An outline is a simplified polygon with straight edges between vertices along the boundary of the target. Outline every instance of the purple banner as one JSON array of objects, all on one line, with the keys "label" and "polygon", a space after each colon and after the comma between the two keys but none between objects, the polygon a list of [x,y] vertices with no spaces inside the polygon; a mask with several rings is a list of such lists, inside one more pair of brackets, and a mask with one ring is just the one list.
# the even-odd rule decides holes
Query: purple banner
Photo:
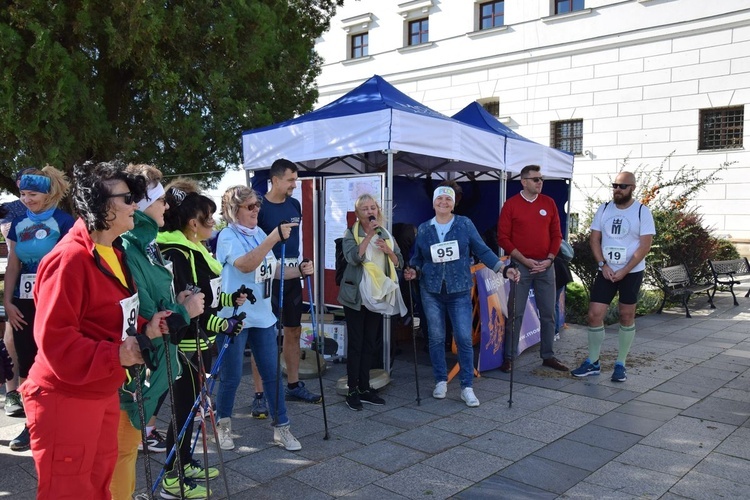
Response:
[{"label": "purple banner", "polygon": [[[485,371],[497,368],[502,364],[504,352],[505,320],[503,316],[507,314],[507,302],[510,292],[510,282],[502,278],[502,272],[496,273],[480,264],[472,267],[476,279],[477,299],[479,303],[481,330],[478,370]],[[522,322],[518,348],[519,353],[540,342],[540,324],[532,288],[529,294]]]}]

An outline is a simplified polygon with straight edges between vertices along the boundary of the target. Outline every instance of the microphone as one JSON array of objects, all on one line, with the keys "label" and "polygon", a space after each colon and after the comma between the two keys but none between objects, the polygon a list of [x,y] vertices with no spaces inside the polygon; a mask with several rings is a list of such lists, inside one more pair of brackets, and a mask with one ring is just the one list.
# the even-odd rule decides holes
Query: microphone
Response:
[{"label": "microphone", "polygon": [[[376,233],[380,236],[382,237],[382,231],[380,227],[379,226],[376,230]],[[369,221],[372,222],[376,220],[376,217],[371,215],[370,217],[369,215]]]}]

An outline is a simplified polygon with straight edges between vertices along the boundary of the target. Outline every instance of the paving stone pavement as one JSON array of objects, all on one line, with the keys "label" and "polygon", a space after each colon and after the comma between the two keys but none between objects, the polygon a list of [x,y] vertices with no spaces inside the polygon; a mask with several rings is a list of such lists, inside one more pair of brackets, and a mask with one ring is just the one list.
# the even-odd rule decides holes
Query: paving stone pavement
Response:
[{"label": "paving stone pavement", "polygon": [[[237,449],[223,452],[229,495],[222,479],[211,482],[212,498],[325,499],[338,497],[368,499],[431,498],[487,499],[568,498],[624,499],[643,498],[683,499],[750,498],[750,299],[739,296],[740,306],[734,306],[728,294],[720,293],[712,310],[702,297],[691,301],[691,320],[677,307],[637,319],[637,334],[628,362],[628,380],[622,384],[609,381],[617,347],[616,325],[610,326],[602,349],[602,374],[580,380],[541,366],[537,348],[530,348],[517,360],[511,406],[509,376],[496,370],[482,373],[473,386],[482,405],[470,409],[461,401],[458,380],[451,381],[446,400],[432,399],[433,381],[428,357],[418,345],[418,367],[421,401],[417,405],[411,342],[398,343],[391,383],[380,391],[388,403],[381,407],[366,405],[363,412],[350,411],[335,390],[335,382],[345,374],[345,364],[330,363],[323,379],[330,439],[325,440],[322,406],[295,402],[288,403],[293,432],[303,445],[301,452],[288,452],[273,445],[269,421],[251,419],[250,404],[253,391],[248,365],[238,395],[233,424]],[[24,421],[0,414],[0,495],[22,500],[35,498],[35,471],[30,452],[10,452],[7,443],[21,431]],[[583,326],[570,325],[555,344],[556,356],[574,369],[586,356],[587,331]],[[138,461],[138,489],[145,489],[143,465]],[[157,455],[151,465],[155,478],[164,460]],[[169,410],[161,410],[159,428],[166,429]],[[218,464],[218,454],[212,449],[207,455],[212,466]],[[307,387],[317,390],[318,380],[310,379]],[[456,360],[449,352],[450,366]]]}]

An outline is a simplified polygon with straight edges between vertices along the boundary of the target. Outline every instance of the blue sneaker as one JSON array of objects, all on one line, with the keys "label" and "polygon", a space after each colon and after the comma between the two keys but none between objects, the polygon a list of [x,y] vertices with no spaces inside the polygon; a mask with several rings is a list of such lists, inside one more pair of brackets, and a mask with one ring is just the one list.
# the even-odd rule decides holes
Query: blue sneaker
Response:
[{"label": "blue sneaker", "polygon": [[626,370],[625,366],[616,362],[614,369],[611,379],[611,381],[616,382],[623,382],[627,379]]},{"label": "blue sneaker", "polygon": [[310,403],[321,403],[321,395],[314,394],[307,390],[304,383],[302,381],[298,381],[298,386],[293,389],[286,388],[285,395],[287,400],[298,401],[302,401]]},{"label": "blue sneaker", "polygon": [[600,365],[598,361],[592,364],[587,358],[579,368],[575,369],[570,372],[573,376],[578,377],[582,377],[598,375],[600,374]]}]

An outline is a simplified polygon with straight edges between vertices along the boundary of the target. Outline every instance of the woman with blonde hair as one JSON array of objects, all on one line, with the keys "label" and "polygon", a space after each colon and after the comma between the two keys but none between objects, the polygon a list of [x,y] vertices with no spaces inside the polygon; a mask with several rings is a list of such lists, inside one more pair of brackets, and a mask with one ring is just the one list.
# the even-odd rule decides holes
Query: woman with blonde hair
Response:
[{"label": "woman with blonde hair", "polygon": [[[73,225],[75,221],[71,215],[59,209],[58,205],[68,192],[70,185],[63,172],[47,164],[42,170],[31,169],[24,172],[19,181],[20,199],[26,208],[26,212],[12,221],[8,234],[8,257],[5,278],[5,291],[4,305],[8,321],[12,328],[18,363],[20,384],[26,379],[37,352],[37,345],[33,336],[36,307],[33,298],[33,290],[36,278],[37,268],[42,258],[48,254]],[[10,442],[10,448],[15,451],[24,451],[30,448],[30,438],[27,425],[24,425],[23,432]]]},{"label": "woman with blonde hair", "polygon": [[382,322],[382,315],[405,315],[407,311],[400,292],[396,270],[403,267],[403,257],[393,237],[381,226],[384,221],[380,204],[369,194],[362,194],[355,200],[356,223],[345,231],[342,248],[347,265],[343,275],[338,297],[339,304],[343,304],[347,326],[347,368],[348,390],[345,404],[352,410],[361,411],[364,403],[382,406],[385,402],[370,386],[369,372],[376,349],[376,343]]},{"label": "woman with blonde hair", "polygon": [[[229,226],[220,232],[217,243],[216,258],[222,265],[222,288],[226,290],[236,290],[244,284],[248,290],[248,300],[236,310],[247,313],[243,328],[227,349],[220,371],[220,383],[216,400],[220,445],[224,449],[234,449],[231,425],[231,418],[237,391],[242,373],[245,346],[248,341],[266,390],[271,414],[273,418],[274,443],[290,451],[301,450],[301,444],[291,433],[280,374],[276,330],[277,319],[273,314],[270,291],[276,263],[272,249],[276,243],[286,240],[297,223],[282,223],[267,235],[258,225],[258,214],[260,210],[261,199],[255,191],[246,186],[236,186],[228,188],[222,198],[222,215]],[[234,314],[231,308],[225,308],[217,314],[228,319]],[[220,345],[224,342],[223,334],[219,334],[216,339]]]}]

